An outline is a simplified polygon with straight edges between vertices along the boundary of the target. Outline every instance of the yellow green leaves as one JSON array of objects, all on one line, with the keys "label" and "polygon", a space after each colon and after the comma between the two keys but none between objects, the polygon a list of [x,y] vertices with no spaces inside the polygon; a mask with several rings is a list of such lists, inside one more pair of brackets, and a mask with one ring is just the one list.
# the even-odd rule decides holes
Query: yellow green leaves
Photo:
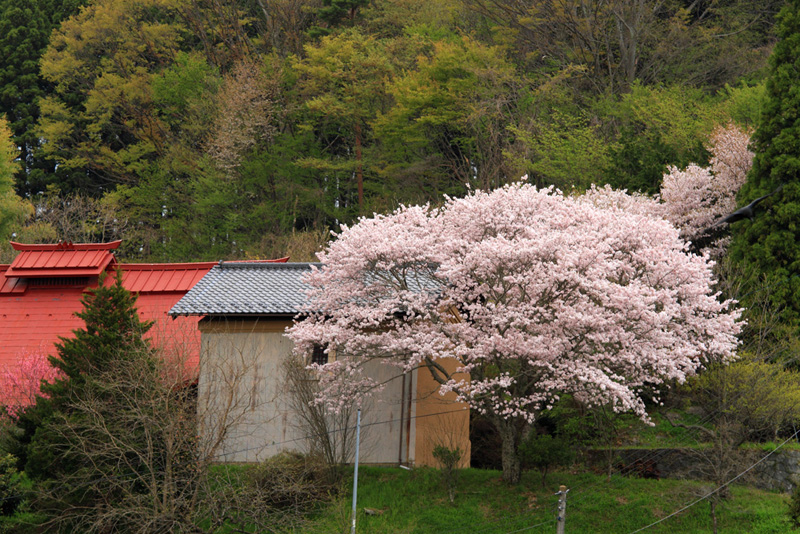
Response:
[{"label": "yellow green leaves", "polygon": [[354,30],[338,35],[323,38],[318,46],[305,46],[306,58],[295,62],[292,66],[300,76],[300,89],[302,94],[307,97],[306,105],[311,112],[325,115],[329,118],[341,120],[352,123],[373,117],[386,96],[385,87],[392,73],[392,66],[386,54],[382,43],[373,37],[366,36]]},{"label": "yellow green leaves", "polygon": [[29,202],[23,200],[14,192],[14,175],[19,165],[18,158],[18,150],[11,140],[12,134],[6,118],[0,117],[0,240],[5,241],[10,237],[15,227],[20,226],[26,218],[32,215],[33,209]]},{"label": "yellow green leaves", "polygon": [[390,85],[388,90],[394,101],[393,106],[375,121],[375,130],[384,150],[384,172],[389,176],[405,180],[414,179],[429,185],[451,182],[430,196],[436,197],[442,192],[461,193],[466,182],[476,182],[480,188],[492,188],[508,180],[502,151],[509,137],[506,128],[513,123],[518,91],[522,84],[500,49],[487,46],[467,37],[454,37],[430,43],[429,52],[417,57],[416,69],[407,71]]},{"label": "yellow green leaves", "polygon": [[55,94],[42,101],[42,118],[39,125],[40,136],[45,139],[44,153],[68,167],[89,167],[106,179],[117,182],[130,180],[140,159],[148,158],[163,149],[164,129],[152,108],[151,80],[155,72],[172,62],[179,49],[184,29],[178,19],[178,10],[183,0],[101,0],[88,6],[77,15],[65,21],[52,37],[50,45],[41,60],[42,75],[56,86]]},{"label": "yellow green leaves", "polygon": [[514,155],[509,154],[528,175],[538,183],[555,186],[568,191],[572,186],[583,190],[595,183],[602,183],[612,164],[612,150],[615,145],[603,139],[597,128],[592,126],[586,117],[568,115],[555,109],[552,114],[543,120],[534,119],[522,126],[509,129],[517,139]]}]

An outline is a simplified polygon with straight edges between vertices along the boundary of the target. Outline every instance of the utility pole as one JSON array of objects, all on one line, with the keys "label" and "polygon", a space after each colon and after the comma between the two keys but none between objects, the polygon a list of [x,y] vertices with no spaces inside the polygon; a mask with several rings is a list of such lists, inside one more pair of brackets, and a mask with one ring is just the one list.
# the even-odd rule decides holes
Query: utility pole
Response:
[{"label": "utility pole", "polygon": [[357,496],[358,474],[359,460],[360,425],[361,411],[359,408],[357,414],[357,432],[356,437],[355,462],[352,509],[352,515],[351,534],[356,534]]},{"label": "utility pole", "polygon": [[558,493],[555,494],[559,496],[557,515],[557,534],[564,534],[565,532],[566,499],[567,494],[569,490],[567,489],[565,485],[560,485]]}]

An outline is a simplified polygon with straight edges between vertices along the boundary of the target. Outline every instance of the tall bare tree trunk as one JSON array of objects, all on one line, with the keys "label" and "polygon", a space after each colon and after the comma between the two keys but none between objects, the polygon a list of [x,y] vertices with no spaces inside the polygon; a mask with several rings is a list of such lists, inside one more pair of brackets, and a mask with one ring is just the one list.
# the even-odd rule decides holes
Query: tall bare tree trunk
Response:
[{"label": "tall bare tree trunk", "polygon": [[356,175],[358,194],[358,204],[359,212],[363,211],[364,198],[363,183],[362,149],[362,132],[360,123],[356,123],[354,128],[355,132],[355,145],[356,167]]}]

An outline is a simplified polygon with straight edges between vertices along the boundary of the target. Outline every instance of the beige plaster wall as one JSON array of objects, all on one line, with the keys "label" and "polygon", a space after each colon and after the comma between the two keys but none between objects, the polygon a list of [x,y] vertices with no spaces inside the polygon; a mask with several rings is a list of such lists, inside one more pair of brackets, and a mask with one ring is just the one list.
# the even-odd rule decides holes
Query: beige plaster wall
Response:
[{"label": "beige plaster wall", "polygon": [[291,352],[292,342],[281,333],[290,322],[231,321],[222,323],[200,323],[201,337],[201,352],[198,391],[198,408],[203,427],[202,434],[206,440],[218,440],[217,456],[221,462],[253,462],[262,460],[283,450],[302,450],[304,445],[301,434],[292,422],[293,418],[286,401],[285,385],[281,379],[280,364],[285,356]]},{"label": "beige plaster wall", "polygon": [[[263,320],[205,321],[200,322],[201,338],[201,353],[198,407],[203,425],[202,433],[208,446],[217,443],[217,458],[227,462],[256,462],[284,450],[307,451],[309,443],[303,438],[309,431],[300,426],[298,418],[289,407],[287,387],[281,369],[281,362],[291,354],[293,343],[282,334],[291,321]],[[362,408],[362,433],[360,459],[362,463],[385,464],[430,465],[430,457],[421,464],[417,457],[417,448],[423,443],[418,436],[416,415],[421,404],[409,399],[418,389],[417,372],[404,378],[398,369],[373,362],[367,364],[366,372],[384,385],[384,389]]]}]

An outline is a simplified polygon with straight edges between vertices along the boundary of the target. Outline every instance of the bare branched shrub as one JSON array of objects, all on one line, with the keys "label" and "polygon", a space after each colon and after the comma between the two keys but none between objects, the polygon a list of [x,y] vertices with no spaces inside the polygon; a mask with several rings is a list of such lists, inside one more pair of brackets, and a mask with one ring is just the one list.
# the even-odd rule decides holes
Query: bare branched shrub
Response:
[{"label": "bare branched shrub", "polygon": [[215,490],[214,497],[206,502],[209,518],[224,532],[254,532],[265,533],[306,532],[309,514],[336,493],[338,487],[330,476],[330,470],[320,458],[293,452],[284,452],[255,466],[243,466],[229,465],[216,467],[211,474]]},{"label": "bare branched shrub", "polygon": [[104,372],[87,379],[93,382],[91,394],[73,397],[65,412],[57,412],[43,423],[44,430],[52,437],[48,452],[56,458],[67,459],[82,467],[38,485],[32,493],[35,509],[49,518],[44,526],[55,531],[106,532],[119,528],[132,532],[189,532],[197,518],[209,459],[199,455],[193,388],[164,378],[176,375],[164,369],[164,363],[147,350],[134,356],[119,358]]},{"label": "bare branched shrub", "polygon": [[355,448],[355,407],[351,405],[347,406],[338,413],[331,413],[321,404],[317,400],[320,389],[316,370],[306,368],[306,363],[296,356],[289,356],[282,365],[288,391],[289,404],[296,417],[298,431],[308,437],[309,453],[321,455],[330,467],[347,463],[353,456]]},{"label": "bare branched shrub", "polygon": [[268,459],[249,471],[247,489],[252,492],[253,498],[258,500],[261,506],[268,509],[291,510],[297,512],[301,512],[325,499],[335,491],[337,486],[324,459],[316,455],[285,451]]},{"label": "bare branched shrub", "polygon": [[[57,189],[33,198],[31,212],[24,222],[15,228],[15,233],[11,236],[13,241],[28,243],[55,243],[61,241],[69,241],[78,243],[105,242],[121,239],[130,228],[128,220],[122,213],[112,196],[106,196],[101,199],[75,193],[63,197]],[[0,244],[0,263],[10,263],[16,256],[18,252],[12,249],[6,241]]]},{"label": "bare branched shrub", "polygon": [[259,144],[269,142],[276,132],[277,119],[282,109],[278,102],[280,87],[279,83],[281,75],[277,64],[272,66],[276,72],[266,73],[261,64],[248,60],[243,60],[235,66],[226,78],[218,96],[219,110],[212,129],[213,136],[207,147],[207,151],[221,169],[231,170],[239,166],[242,158],[247,151]]},{"label": "bare branched shrub", "polygon": [[248,259],[290,257],[290,261],[318,261],[317,255],[327,243],[331,236],[329,229],[324,227],[301,231],[296,231],[283,235],[265,233],[259,243],[251,244],[248,250]]},{"label": "bare branched shrub", "polygon": [[105,372],[86,378],[93,383],[90,394],[73,398],[65,410],[44,423],[46,432],[54,436],[46,453],[82,467],[34,487],[32,498],[34,509],[48,519],[41,527],[57,532],[104,533],[114,531],[138,533],[166,532],[175,533],[212,533],[256,525],[259,532],[269,532],[290,520],[283,516],[269,517],[271,510],[263,508],[251,491],[246,498],[249,479],[241,472],[230,472],[216,465],[232,432],[259,403],[251,396],[255,357],[242,351],[228,353],[226,358],[218,359],[201,356],[200,374],[205,378],[206,393],[213,391],[215,397],[198,397],[196,353],[182,352],[176,343],[170,343],[170,354],[143,346],[140,352],[119,357]]},{"label": "bare branched shrub", "polygon": [[262,359],[269,341],[254,330],[255,324],[228,322],[218,324],[219,330],[204,333],[203,343],[199,366],[199,373],[197,409],[200,431],[202,453],[219,461],[253,461],[277,452],[281,449],[270,449],[270,441],[259,434],[259,430],[268,427],[282,417],[281,396],[275,384],[269,380],[272,371]]},{"label": "bare branched shrub", "polygon": [[121,239],[129,227],[129,222],[114,202],[113,197],[95,198],[79,194],[73,194],[62,197],[57,191],[53,191],[36,199],[35,204],[35,214],[30,223],[38,223],[46,225],[53,229],[56,241],[69,241],[79,243],[106,242]]}]

